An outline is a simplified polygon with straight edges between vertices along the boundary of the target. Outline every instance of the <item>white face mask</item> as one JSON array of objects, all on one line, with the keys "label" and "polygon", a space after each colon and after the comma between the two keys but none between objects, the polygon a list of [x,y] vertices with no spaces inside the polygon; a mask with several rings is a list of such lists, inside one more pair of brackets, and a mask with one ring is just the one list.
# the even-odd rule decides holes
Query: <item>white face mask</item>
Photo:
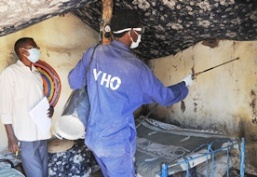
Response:
[{"label": "white face mask", "polygon": [[32,62],[33,63],[35,63],[39,60],[40,56],[40,52],[37,48],[34,48],[26,50],[28,51],[30,55],[28,56],[26,56],[28,60]]},{"label": "white face mask", "polygon": [[138,47],[140,42],[141,42],[141,35],[139,34],[135,31],[134,31],[137,35],[138,37],[136,42],[135,43],[130,35],[130,32],[129,35],[132,42],[130,48],[133,49]]}]

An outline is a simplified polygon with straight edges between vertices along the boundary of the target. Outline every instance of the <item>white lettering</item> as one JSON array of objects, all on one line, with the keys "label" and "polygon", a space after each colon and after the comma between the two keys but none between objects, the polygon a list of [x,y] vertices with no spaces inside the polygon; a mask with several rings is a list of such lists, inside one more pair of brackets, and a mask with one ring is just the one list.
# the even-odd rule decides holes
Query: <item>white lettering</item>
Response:
[{"label": "white lettering", "polygon": [[107,88],[109,88],[113,90],[117,90],[120,86],[121,84],[121,80],[120,78],[115,76],[113,78],[112,75],[105,73],[104,73],[101,71],[97,71],[97,70],[95,67],[93,70],[93,73],[95,81],[99,80],[98,79],[98,78],[102,78],[101,79],[100,85],[105,86]]},{"label": "white lettering", "polygon": [[[110,87],[112,90],[116,90],[120,87],[121,83],[121,79],[118,77],[114,77],[112,78],[111,79]],[[116,82],[116,86],[115,84]]]},{"label": "white lettering", "polygon": [[[106,82],[105,87],[109,88],[110,83],[111,75],[107,75],[107,73],[103,73],[101,81],[101,83],[99,84],[104,85],[104,82]],[[106,76],[107,76],[107,77],[106,78]]]},{"label": "white lettering", "polygon": [[94,67],[93,72],[95,81],[97,81],[99,76],[102,72],[103,71],[99,71],[97,74],[97,69],[95,68]]}]

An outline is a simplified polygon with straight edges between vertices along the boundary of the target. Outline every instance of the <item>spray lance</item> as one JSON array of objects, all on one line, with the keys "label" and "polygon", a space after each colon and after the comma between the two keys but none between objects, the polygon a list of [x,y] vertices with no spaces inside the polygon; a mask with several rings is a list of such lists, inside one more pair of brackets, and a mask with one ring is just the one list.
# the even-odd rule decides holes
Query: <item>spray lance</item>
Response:
[{"label": "spray lance", "polygon": [[197,75],[198,77],[199,75],[204,73],[213,69],[221,66],[229,63],[234,61],[239,60],[239,57],[236,58],[228,61],[215,66],[202,71],[195,73],[194,72],[193,67],[192,70],[192,79],[196,79]]},{"label": "spray lance", "polygon": [[[234,61],[239,60],[239,57],[236,58],[228,61],[215,66],[199,72],[195,73],[194,72],[193,67],[192,70],[192,79],[196,79],[196,76],[200,76],[199,75],[204,73],[213,69],[229,63]],[[141,121],[136,127],[137,128],[148,118],[153,111],[155,111],[158,106],[158,104],[156,103],[153,108]]]}]

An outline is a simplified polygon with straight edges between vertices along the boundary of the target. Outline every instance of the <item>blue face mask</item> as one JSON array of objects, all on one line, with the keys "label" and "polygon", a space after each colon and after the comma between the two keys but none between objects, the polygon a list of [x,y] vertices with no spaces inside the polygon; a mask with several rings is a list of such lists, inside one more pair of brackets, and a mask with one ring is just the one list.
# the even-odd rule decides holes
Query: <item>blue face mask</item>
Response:
[{"label": "blue face mask", "polygon": [[28,56],[26,56],[28,60],[32,62],[33,63],[35,63],[39,60],[40,56],[40,52],[37,48],[34,48],[26,50],[28,51],[30,55]]}]

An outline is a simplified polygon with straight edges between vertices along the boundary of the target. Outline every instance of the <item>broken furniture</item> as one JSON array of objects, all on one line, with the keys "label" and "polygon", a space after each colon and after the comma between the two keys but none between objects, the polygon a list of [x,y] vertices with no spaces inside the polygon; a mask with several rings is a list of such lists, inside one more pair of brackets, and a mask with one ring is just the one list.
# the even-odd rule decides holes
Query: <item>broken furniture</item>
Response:
[{"label": "broken furniture", "polygon": [[182,128],[155,120],[148,118],[144,118],[140,120],[137,119],[138,126],[137,127],[137,138],[136,165],[138,176],[147,177],[165,177],[183,172],[188,177],[192,172],[198,176],[211,176],[213,177],[222,176],[226,174],[229,176],[229,169],[234,166],[238,162],[242,163],[236,168],[240,168],[242,176],[244,172],[244,141],[242,141],[241,147],[238,139],[214,132],[188,129]]}]

